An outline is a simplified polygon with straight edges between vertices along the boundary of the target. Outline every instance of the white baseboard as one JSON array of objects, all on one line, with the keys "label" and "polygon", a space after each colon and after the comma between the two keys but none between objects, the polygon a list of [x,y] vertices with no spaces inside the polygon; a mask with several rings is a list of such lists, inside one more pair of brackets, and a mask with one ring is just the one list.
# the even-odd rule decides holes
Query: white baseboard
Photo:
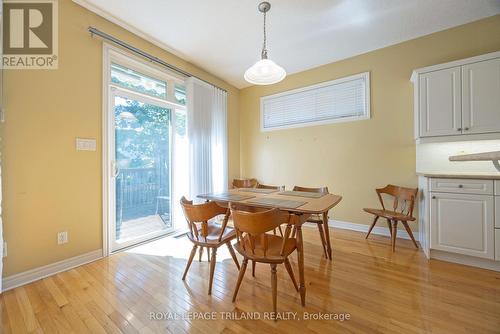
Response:
[{"label": "white baseboard", "polygon": [[[367,233],[369,228],[369,225],[353,223],[335,220],[329,220],[329,227],[351,230],[360,232]],[[388,227],[378,226],[376,225],[373,229],[371,233],[374,234],[390,237],[390,232]],[[397,234],[397,238],[410,239],[408,233],[404,230],[398,229]],[[415,240],[419,242],[419,233],[414,233]]]},{"label": "white baseboard", "polygon": [[487,259],[475,257],[443,251],[431,249],[430,254],[431,259],[439,260],[456,263],[458,264],[476,267],[500,272],[500,261],[498,261]]},{"label": "white baseboard", "polygon": [[73,268],[102,258],[103,253],[101,248],[81,255],[60,261],[23,272],[3,278],[2,285],[3,283],[3,292],[32,282]]}]

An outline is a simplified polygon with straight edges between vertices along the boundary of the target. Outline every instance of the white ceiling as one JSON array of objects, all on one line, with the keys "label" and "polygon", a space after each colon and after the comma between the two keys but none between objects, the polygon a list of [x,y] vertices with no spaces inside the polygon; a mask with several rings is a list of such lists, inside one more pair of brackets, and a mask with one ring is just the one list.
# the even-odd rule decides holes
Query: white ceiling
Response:
[{"label": "white ceiling", "polygon": [[[272,7],[268,15],[268,41],[269,57],[282,66],[290,74],[394,44],[500,13],[500,0],[270,0]],[[145,36],[151,41],[216,75],[239,88],[250,86],[243,79],[243,72],[259,59],[262,42],[262,14],[257,11],[259,0],[73,0],[140,35]]]}]

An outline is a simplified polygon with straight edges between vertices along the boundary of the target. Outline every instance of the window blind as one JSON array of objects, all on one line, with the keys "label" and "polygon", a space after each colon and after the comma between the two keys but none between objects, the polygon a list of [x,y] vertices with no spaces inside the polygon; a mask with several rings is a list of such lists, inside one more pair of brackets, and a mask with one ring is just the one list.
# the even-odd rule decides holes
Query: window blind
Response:
[{"label": "window blind", "polygon": [[369,72],[327,82],[317,85],[307,87],[261,98],[261,130],[266,131],[276,129],[307,126],[341,121],[365,119],[370,118],[369,87]]}]

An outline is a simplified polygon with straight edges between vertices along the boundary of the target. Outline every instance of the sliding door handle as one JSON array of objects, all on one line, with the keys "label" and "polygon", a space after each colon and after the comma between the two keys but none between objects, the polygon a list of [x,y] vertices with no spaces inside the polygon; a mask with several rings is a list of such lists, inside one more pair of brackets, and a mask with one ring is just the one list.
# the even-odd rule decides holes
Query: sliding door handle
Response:
[{"label": "sliding door handle", "polygon": [[116,161],[112,161],[111,164],[111,173],[113,178],[115,178],[119,175],[120,171],[118,167],[117,166]]}]

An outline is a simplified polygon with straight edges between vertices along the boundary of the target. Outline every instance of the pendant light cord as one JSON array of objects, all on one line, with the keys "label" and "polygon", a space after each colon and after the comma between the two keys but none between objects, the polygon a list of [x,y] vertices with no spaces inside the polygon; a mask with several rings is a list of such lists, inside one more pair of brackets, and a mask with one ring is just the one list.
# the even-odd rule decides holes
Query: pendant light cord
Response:
[{"label": "pendant light cord", "polygon": [[266,32],[266,12],[264,12],[263,15],[264,16],[263,21],[263,47],[261,55],[262,60],[263,59],[267,59],[267,51],[266,46],[267,41]]}]

